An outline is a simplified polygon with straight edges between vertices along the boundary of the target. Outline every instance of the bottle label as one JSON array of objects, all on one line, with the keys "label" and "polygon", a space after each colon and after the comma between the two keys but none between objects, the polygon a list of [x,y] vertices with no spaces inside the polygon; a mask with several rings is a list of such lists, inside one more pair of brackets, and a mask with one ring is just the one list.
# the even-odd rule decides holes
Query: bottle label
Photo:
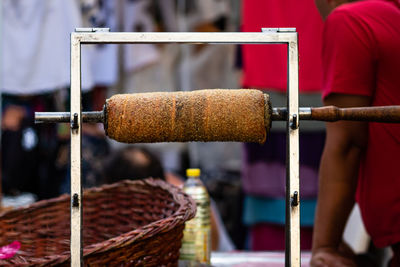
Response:
[{"label": "bottle label", "polygon": [[187,222],[185,227],[181,250],[180,251],[180,259],[183,260],[196,261],[202,263],[210,263],[210,257],[211,235],[211,231],[210,227],[206,226],[200,226],[196,223],[190,223],[195,219],[191,219],[193,220]]}]

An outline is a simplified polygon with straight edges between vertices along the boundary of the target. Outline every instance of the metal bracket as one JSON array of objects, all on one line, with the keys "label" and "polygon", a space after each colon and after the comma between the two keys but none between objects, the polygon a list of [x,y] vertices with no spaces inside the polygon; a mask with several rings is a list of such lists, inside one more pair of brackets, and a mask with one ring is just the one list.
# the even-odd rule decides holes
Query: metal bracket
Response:
[{"label": "metal bracket", "polygon": [[266,33],[277,32],[296,32],[296,28],[262,28],[262,32]]},{"label": "metal bracket", "polygon": [[76,27],[75,32],[110,32],[110,28],[93,28],[87,27],[89,28],[77,28]]}]

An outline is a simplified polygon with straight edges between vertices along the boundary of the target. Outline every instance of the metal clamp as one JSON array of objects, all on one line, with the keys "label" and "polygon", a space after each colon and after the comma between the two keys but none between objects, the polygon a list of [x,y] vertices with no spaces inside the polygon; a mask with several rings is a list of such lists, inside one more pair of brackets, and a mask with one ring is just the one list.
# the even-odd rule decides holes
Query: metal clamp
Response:
[{"label": "metal clamp", "polygon": [[291,206],[294,207],[298,206],[299,204],[299,196],[298,191],[295,191],[292,198],[291,199]]},{"label": "metal clamp", "polygon": [[72,203],[72,207],[79,207],[79,197],[77,193],[76,192],[73,196]]},{"label": "metal clamp", "polygon": [[71,120],[71,129],[77,129],[79,128],[78,117],[78,113],[74,113],[73,118]]},{"label": "metal clamp", "polygon": [[295,113],[290,120],[290,128],[294,130],[297,129],[298,129],[299,125],[299,120],[297,115]]}]

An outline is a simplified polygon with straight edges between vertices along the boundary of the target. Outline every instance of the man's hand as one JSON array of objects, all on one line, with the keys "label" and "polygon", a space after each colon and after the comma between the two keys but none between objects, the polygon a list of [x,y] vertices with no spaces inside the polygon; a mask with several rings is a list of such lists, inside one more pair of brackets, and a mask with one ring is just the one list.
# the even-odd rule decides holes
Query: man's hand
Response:
[{"label": "man's hand", "polygon": [[346,253],[342,253],[332,248],[322,248],[315,251],[314,251],[310,262],[310,266],[313,267],[355,267],[357,266],[353,255],[350,255]]}]

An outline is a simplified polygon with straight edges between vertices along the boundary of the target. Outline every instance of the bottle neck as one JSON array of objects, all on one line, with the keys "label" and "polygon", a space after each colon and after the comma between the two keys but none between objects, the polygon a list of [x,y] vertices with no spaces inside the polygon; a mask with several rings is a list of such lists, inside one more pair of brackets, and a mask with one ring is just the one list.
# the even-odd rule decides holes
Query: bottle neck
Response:
[{"label": "bottle neck", "polygon": [[196,186],[203,185],[203,184],[199,176],[188,176],[188,178],[185,183],[185,186]]}]

